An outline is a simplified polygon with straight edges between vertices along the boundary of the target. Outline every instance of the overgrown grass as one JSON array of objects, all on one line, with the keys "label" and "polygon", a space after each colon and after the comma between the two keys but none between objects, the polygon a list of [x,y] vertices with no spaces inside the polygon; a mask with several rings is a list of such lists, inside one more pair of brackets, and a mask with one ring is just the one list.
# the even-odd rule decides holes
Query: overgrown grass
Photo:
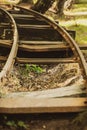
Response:
[{"label": "overgrown grass", "polygon": [[72,25],[74,26],[67,27],[72,30],[76,30],[76,42],[79,44],[87,44],[87,26],[79,25],[75,26],[77,25]]},{"label": "overgrown grass", "polygon": [[[82,17],[82,13],[80,17],[80,15],[78,16],[75,15],[74,17],[74,13],[73,13],[73,17],[71,16],[66,16],[65,18],[59,19],[60,25],[61,25],[67,28],[68,29],[77,31],[76,32],[76,42],[79,44],[87,44],[87,15],[83,16]],[[80,11],[84,13],[83,11],[84,9],[87,13],[87,4],[78,4],[73,6],[75,7],[73,8],[71,13],[74,12],[77,12],[75,11],[79,12]]]},{"label": "overgrown grass", "polygon": [[71,10],[72,12],[76,12],[87,11],[87,4],[75,4]]},{"label": "overgrown grass", "polygon": [[64,25],[67,29],[71,30],[75,30],[76,32],[76,39],[75,39],[78,44],[87,44],[87,19],[80,19],[72,20],[72,19],[68,21],[64,21],[64,20],[60,22],[63,27]]}]

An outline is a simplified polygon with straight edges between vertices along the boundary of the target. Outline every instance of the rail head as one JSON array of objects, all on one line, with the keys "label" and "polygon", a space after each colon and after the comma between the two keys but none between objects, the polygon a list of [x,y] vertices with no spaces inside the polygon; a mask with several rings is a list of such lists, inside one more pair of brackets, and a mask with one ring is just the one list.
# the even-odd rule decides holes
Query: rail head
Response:
[{"label": "rail head", "polygon": [[9,55],[5,64],[1,72],[0,73],[0,83],[1,85],[4,79],[9,73],[13,64],[14,64],[15,59],[14,59],[17,53],[18,46],[17,42],[18,44],[18,33],[16,24],[14,19],[10,13],[7,12],[9,11],[4,10],[6,9],[0,8],[0,12],[4,14],[8,17],[10,24],[12,24],[13,34],[13,42],[12,47],[10,51]]}]

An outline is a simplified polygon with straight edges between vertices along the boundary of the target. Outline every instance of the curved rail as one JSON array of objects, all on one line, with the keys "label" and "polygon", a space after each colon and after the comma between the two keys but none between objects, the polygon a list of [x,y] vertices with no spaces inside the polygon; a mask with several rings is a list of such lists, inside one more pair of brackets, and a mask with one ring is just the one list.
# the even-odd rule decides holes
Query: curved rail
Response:
[{"label": "curved rail", "polygon": [[16,7],[23,11],[32,15],[32,13],[35,17],[39,18],[43,18],[47,23],[49,23],[50,26],[54,28],[54,30],[58,31],[59,34],[62,35],[62,36],[66,42],[67,42],[71,49],[77,59],[83,73],[83,76],[86,80],[87,76],[87,65],[83,55],[81,51],[76,43],[66,30],[62,27],[61,27],[55,22],[51,20],[45,16],[44,16],[41,14],[35,11],[26,9],[22,7],[18,6],[13,6]]},{"label": "curved rail", "polygon": [[[0,101],[0,112],[3,113],[40,113],[51,112],[49,113],[58,112],[75,112],[82,111],[86,108],[87,110],[86,97],[84,98],[58,98],[57,99],[58,93],[57,96],[55,96],[54,92],[54,90],[51,91],[53,91],[53,98],[46,98],[46,100],[43,98],[41,99],[37,98],[34,96],[36,98],[29,97],[25,94],[23,92],[23,96],[19,98],[19,94],[17,98],[15,98],[15,94],[11,95],[14,97],[1,98]],[[58,33],[60,33],[68,44],[68,47],[73,50],[72,51],[77,59],[80,66],[83,70],[83,74],[84,78],[87,78],[87,76],[86,63],[82,53],[81,52],[79,48],[75,42],[69,34],[61,27],[56,23],[47,18],[39,13],[36,12],[32,10],[28,10],[21,7],[16,6],[16,7],[21,9],[28,13],[32,15],[32,14],[36,17],[42,18],[49,23],[49,25],[53,27],[55,31],[56,29]],[[13,40],[13,45],[11,51],[9,55],[8,60],[6,58],[3,60],[7,60],[7,61],[3,69],[0,74],[0,79],[3,79],[7,74],[11,66],[14,61],[14,56],[16,55],[17,47],[17,41],[18,37],[16,24],[12,16],[8,13],[2,9],[0,9],[3,12],[8,15],[10,19],[12,24],[13,24],[14,33]],[[18,61],[23,63],[23,61],[27,62],[23,59],[17,59]],[[52,64],[54,61],[56,64],[57,60],[53,58],[52,60]],[[66,60],[64,57],[64,61],[62,57],[62,59],[65,64],[66,62]],[[20,43],[19,47],[21,46],[24,50],[24,48]],[[48,61],[49,57],[45,63],[50,62]],[[47,89],[46,92],[46,97],[48,93],[47,94]],[[35,50],[31,51],[34,53]],[[8,43],[7,41],[7,45],[8,47]],[[61,55],[61,51],[60,49],[60,53]],[[4,58],[2,57],[1,57],[2,59]],[[38,61],[37,58],[36,61]],[[70,58],[69,60],[67,60],[69,62]],[[40,62],[39,60],[38,64]],[[59,94],[59,89],[58,92]],[[19,40],[21,40],[20,38]],[[41,60],[43,60],[42,58]],[[47,100],[47,102],[45,101]],[[6,45],[6,42],[5,43]],[[52,44],[53,46],[53,43]],[[29,59],[28,60],[29,62]],[[71,61],[70,62],[71,64]],[[50,96],[50,93],[49,94]]]},{"label": "curved rail", "polygon": [[8,75],[15,60],[14,58],[15,58],[17,52],[18,46],[17,44],[18,40],[18,33],[16,24],[11,14],[10,14],[5,10],[1,8],[0,7],[0,12],[6,15],[7,15],[8,19],[9,18],[11,25],[12,23],[13,33],[14,31],[13,36],[13,43],[10,53],[4,66],[1,72],[0,73],[0,85],[2,83],[4,78]]}]

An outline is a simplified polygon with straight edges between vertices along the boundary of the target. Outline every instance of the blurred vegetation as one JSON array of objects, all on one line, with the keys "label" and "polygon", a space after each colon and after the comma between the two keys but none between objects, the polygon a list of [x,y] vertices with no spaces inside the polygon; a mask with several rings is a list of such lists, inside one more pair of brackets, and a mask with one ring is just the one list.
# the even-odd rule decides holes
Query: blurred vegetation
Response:
[{"label": "blurred vegetation", "polygon": [[71,9],[72,12],[76,12],[83,11],[87,11],[87,4],[83,5],[85,4],[74,4],[73,9]]},{"label": "blurred vegetation", "polygon": [[79,44],[87,44],[87,4],[74,4],[73,8],[70,10],[65,11],[65,16],[62,18],[58,18],[58,20],[60,24],[61,25],[67,28],[68,29],[77,31],[76,32],[76,42]]},{"label": "blurred vegetation", "polygon": [[80,3],[87,3],[87,0],[77,0],[74,2],[79,4]]}]

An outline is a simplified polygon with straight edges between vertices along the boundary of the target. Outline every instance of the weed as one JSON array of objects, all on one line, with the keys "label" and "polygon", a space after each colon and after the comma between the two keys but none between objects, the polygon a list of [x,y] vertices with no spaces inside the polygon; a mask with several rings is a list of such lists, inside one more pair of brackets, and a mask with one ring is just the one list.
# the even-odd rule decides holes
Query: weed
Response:
[{"label": "weed", "polygon": [[27,75],[31,72],[38,73],[39,74],[43,72],[43,69],[37,65],[33,64],[25,64],[25,66],[21,68],[21,66],[19,70],[20,70],[20,74],[22,75],[29,76]]},{"label": "weed", "polygon": [[[26,124],[22,121],[15,122],[14,120],[9,120],[11,121],[5,121],[7,122],[5,124],[10,127],[13,127],[18,128],[19,127],[20,128],[27,129],[27,128]],[[5,118],[4,116],[5,120],[7,120],[7,119],[6,115]]]},{"label": "weed", "polygon": [[31,65],[27,64],[25,66],[26,71],[29,72],[31,71],[37,73],[42,73],[43,71],[44,70],[40,67],[34,64]]},{"label": "weed", "polygon": [[27,129],[27,128],[26,124],[22,121],[18,121],[17,125],[19,125],[17,126],[25,129]]},{"label": "weed", "polygon": [[11,120],[13,121],[7,121],[6,124],[7,126],[12,127],[17,127],[16,123],[14,122],[16,121]]}]

